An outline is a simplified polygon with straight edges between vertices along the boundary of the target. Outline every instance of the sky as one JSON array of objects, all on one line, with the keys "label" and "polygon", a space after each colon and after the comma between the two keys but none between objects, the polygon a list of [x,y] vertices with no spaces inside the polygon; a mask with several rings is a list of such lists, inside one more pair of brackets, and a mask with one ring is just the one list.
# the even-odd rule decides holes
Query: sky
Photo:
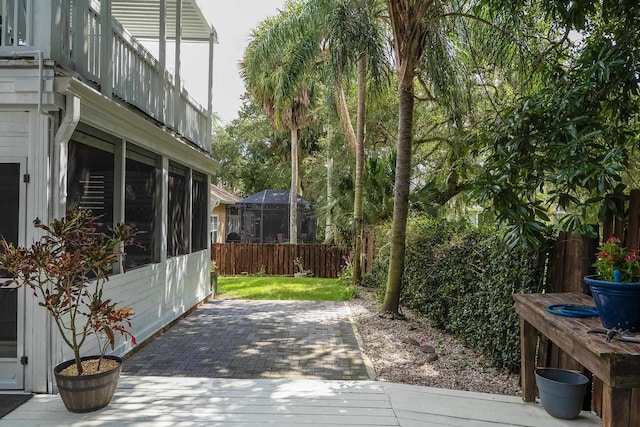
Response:
[{"label": "sky", "polygon": [[[250,31],[263,19],[276,14],[278,10],[284,7],[285,0],[197,0],[205,17],[215,26],[218,36],[219,44],[214,47],[214,67],[213,110],[222,118],[222,125],[236,118],[241,105],[240,97],[244,92],[244,84],[240,76],[239,63],[249,40]],[[206,106],[207,102],[206,85],[208,71],[197,67],[189,67],[189,61],[183,57],[181,69],[189,92],[201,105]],[[188,46],[200,50],[200,54],[208,55],[207,47]],[[197,87],[192,88],[188,85],[192,80]],[[186,55],[192,55],[191,51],[187,51]]]}]

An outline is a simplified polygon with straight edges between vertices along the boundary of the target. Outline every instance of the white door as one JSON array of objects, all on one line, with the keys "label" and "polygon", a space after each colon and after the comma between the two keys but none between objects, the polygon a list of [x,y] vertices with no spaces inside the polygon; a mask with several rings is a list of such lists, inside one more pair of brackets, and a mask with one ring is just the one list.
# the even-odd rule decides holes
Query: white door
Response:
[{"label": "white door", "polygon": [[[24,289],[19,289],[12,287],[0,287],[0,389],[22,389],[24,385],[24,368],[22,364],[24,328]],[[26,158],[0,158],[0,221],[0,233],[10,244],[25,245],[25,207],[26,199],[25,195],[26,187],[25,181],[26,167]],[[6,282],[7,273],[0,270],[0,282]]]}]

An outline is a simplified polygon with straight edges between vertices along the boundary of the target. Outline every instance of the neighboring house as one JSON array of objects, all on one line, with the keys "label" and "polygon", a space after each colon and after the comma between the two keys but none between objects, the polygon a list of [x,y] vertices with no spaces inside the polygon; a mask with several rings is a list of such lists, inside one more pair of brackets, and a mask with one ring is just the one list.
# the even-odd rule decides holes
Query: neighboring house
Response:
[{"label": "neighboring house", "polygon": [[[228,222],[226,242],[261,243],[289,243],[290,191],[269,189],[259,192],[237,202],[235,206],[227,208]],[[316,225],[316,220],[313,203],[298,194],[297,199],[297,219],[298,243],[315,243]]]},{"label": "neighboring house", "polygon": [[[211,184],[210,195],[211,193],[211,214],[210,239],[212,243],[225,243],[225,237],[227,234],[227,213],[228,207],[233,207],[242,198],[230,192],[215,185]],[[232,223],[239,220],[230,217]]]},{"label": "neighboring house", "polygon": [[[182,87],[180,49],[183,40],[209,44],[209,56],[190,66],[201,66],[211,94],[213,45],[216,41],[215,29],[206,21],[194,0],[49,0],[3,0],[0,4],[0,208],[0,233],[14,244],[27,245],[42,236],[32,223],[61,217],[70,206],[90,207],[108,226],[122,221],[138,225],[140,247],[128,247],[124,266],[117,266],[105,287],[106,297],[135,310],[132,329],[140,343],[209,296],[209,175],[218,164],[210,158],[211,122],[211,95],[205,108],[194,102]],[[28,392],[53,392],[52,368],[71,356],[45,312],[26,289],[0,289],[0,389],[22,389]],[[140,44],[140,39],[155,39],[159,46],[157,59]],[[175,47],[174,75],[167,72],[167,44]],[[131,344],[119,339],[113,354],[124,355],[132,349]],[[96,346],[87,353],[98,353]]]}]

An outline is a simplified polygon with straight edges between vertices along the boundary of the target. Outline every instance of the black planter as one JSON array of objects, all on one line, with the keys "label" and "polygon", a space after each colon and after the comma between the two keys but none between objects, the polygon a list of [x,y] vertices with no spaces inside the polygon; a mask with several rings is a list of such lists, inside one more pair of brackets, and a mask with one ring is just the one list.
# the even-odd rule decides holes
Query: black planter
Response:
[{"label": "black planter", "polygon": [[[121,372],[122,364],[122,359],[115,356],[104,356],[104,359],[114,360],[119,362],[119,366],[113,370],[93,375],[73,376],[67,376],[58,374],[65,368],[75,363],[75,360],[70,360],[57,365],[54,370],[55,377],[57,386],[66,409],[71,412],[80,413],[95,411],[105,407],[111,402]],[[81,358],[82,361],[100,358],[98,356],[89,356]]]},{"label": "black planter", "polygon": [[541,403],[546,412],[551,416],[563,419],[573,419],[578,417],[583,405],[584,398],[588,388],[589,380],[587,377],[577,372],[553,368],[539,368],[535,370],[535,377]]}]

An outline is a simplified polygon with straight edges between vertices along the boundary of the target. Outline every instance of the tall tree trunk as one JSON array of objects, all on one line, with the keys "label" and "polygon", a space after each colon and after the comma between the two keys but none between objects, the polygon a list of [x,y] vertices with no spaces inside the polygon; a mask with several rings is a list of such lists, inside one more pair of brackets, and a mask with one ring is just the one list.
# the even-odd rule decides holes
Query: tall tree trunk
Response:
[{"label": "tall tree trunk", "polygon": [[334,229],[332,213],[333,211],[332,180],[333,168],[333,157],[329,154],[327,154],[327,161],[326,165],[327,173],[326,181],[327,203],[328,209],[325,224],[325,244],[329,244],[333,241],[334,237]]},{"label": "tall tree trunk", "polygon": [[362,239],[363,219],[363,192],[364,158],[364,147],[366,132],[366,107],[367,61],[364,55],[358,60],[358,101],[357,122],[356,145],[356,157],[354,203],[353,224],[354,222],[355,239],[352,268],[352,282],[355,287],[360,284],[362,275],[361,268]]},{"label": "tall tree trunk", "polygon": [[355,152],[357,145],[357,137],[354,131],[345,96],[344,89],[342,82],[338,79],[336,84],[335,95],[338,115],[339,121],[342,127],[347,140],[348,146],[351,152]]},{"label": "tall tree trunk", "polygon": [[406,226],[408,214],[409,184],[410,179],[413,114],[414,100],[413,86],[406,88],[401,88],[399,102],[399,120],[394,199],[394,206],[391,239],[389,268],[387,280],[386,293],[382,310],[400,316],[399,308],[406,244]]},{"label": "tall tree trunk", "polygon": [[411,166],[412,134],[414,99],[414,81],[425,46],[425,39],[428,32],[428,22],[425,18],[429,9],[434,6],[434,0],[385,0],[393,33],[394,49],[398,73],[399,105],[399,117],[394,202],[389,267],[385,298],[382,309],[397,318],[404,318],[399,311],[404,265],[408,208],[409,185]]},{"label": "tall tree trunk", "polygon": [[291,128],[291,169],[292,167],[291,176],[290,201],[290,225],[289,242],[292,244],[297,244],[298,240],[297,233],[297,211],[298,181],[299,176],[298,173],[298,128]]}]

